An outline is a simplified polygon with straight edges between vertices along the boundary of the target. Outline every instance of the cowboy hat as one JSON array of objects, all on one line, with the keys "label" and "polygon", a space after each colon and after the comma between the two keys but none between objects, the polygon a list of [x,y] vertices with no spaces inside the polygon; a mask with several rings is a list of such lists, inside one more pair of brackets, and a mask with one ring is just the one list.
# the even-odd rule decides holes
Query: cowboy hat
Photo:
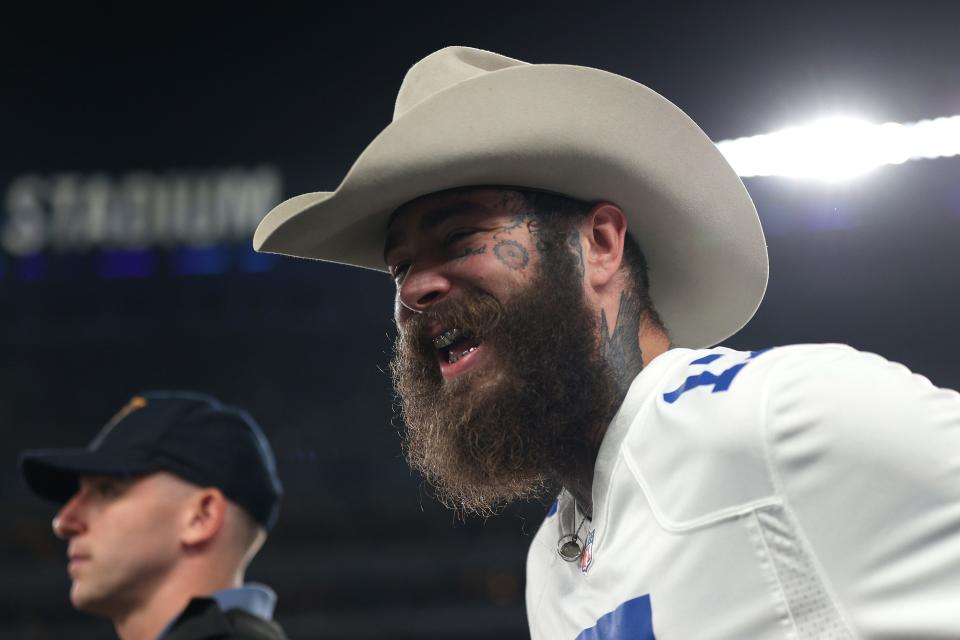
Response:
[{"label": "cowboy hat", "polygon": [[627,215],[629,231],[642,247],[649,263],[652,299],[676,346],[707,347],[735,333],[750,319],[764,295],[768,272],[766,246],[755,208],[740,179],[707,136],[680,109],[654,91],[627,78],[593,68],[564,65],[529,64],[486,51],[451,46],[431,54],[410,68],[399,91],[392,122],[364,149],[336,191],[302,194],[283,202],[267,214],[254,233],[255,250],[385,270],[382,249],[391,212],[410,200],[440,190],[475,185],[509,185],[560,193],[585,201],[606,200],[618,204]]}]

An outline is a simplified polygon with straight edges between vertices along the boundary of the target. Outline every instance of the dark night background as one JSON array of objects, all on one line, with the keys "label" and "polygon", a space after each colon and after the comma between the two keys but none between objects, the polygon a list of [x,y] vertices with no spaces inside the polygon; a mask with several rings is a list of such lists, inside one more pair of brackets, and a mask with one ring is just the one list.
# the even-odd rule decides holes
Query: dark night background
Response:
[{"label": "dark night background", "polygon": [[[335,188],[355,158],[390,119],[397,89],[409,65],[449,43],[487,48],[525,61],[582,64],[620,73],[652,87],[679,105],[715,140],[763,133],[837,112],[858,113],[877,122],[904,122],[960,114],[960,2],[879,3],[687,3],[639,2],[616,4],[447,3],[263,4],[253,11],[236,4],[81,6],[69,10],[36,4],[9,4],[0,18],[0,158],[1,226],[10,206],[10,185],[20,176],[157,174],[271,166],[282,176],[282,196]],[[280,594],[277,616],[293,638],[524,638],[523,561],[526,546],[545,512],[544,504],[522,504],[493,519],[460,521],[435,503],[401,458],[385,367],[390,349],[392,285],[386,275],[290,259],[255,259],[247,239],[212,248],[155,248],[139,253],[140,274],[117,272],[108,247],[15,256],[0,248],[0,425],[3,443],[0,638],[112,638],[110,624],[76,613],[68,606],[64,546],[49,531],[55,508],[30,496],[19,480],[15,457],[23,448],[83,445],[134,392],[151,388],[197,388],[246,407],[261,423],[274,445],[287,493],[279,525],[247,576],[271,584]],[[846,342],[904,363],[942,386],[959,388],[960,309],[955,284],[960,271],[960,156],[881,168],[850,182],[831,184],[774,178],[746,179],[768,233],[771,273],[768,294],[755,319],[726,345],[751,348],[798,342]]]}]

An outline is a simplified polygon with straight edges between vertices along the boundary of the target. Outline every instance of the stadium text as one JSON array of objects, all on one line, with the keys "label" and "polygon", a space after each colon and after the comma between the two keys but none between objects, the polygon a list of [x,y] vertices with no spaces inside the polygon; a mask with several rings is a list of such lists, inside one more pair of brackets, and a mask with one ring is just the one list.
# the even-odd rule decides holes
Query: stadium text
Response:
[{"label": "stadium text", "polygon": [[138,249],[150,247],[201,246],[249,241],[258,222],[269,209],[280,201],[283,195],[281,173],[270,165],[250,169],[237,168],[203,171],[175,171],[166,173],[134,172],[115,177],[104,174],[63,173],[50,176],[24,174],[11,181],[5,192],[5,215],[0,221],[0,246],[11,256],[25,256],[43,251],[70,253],[101,249]]}]

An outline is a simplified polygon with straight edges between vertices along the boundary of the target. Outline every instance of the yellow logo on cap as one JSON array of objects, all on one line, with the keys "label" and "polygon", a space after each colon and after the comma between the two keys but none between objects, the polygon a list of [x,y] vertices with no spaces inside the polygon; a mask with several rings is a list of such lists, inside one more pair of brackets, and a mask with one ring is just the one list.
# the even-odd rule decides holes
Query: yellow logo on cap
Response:
[{"label": "yellow logo on cap", "polygon": [[112,427],[114,425],[135,411],[143,408],[147,406],[147,400],[140,396],[134,396],[125,406],[112,417],[108,424]]}]

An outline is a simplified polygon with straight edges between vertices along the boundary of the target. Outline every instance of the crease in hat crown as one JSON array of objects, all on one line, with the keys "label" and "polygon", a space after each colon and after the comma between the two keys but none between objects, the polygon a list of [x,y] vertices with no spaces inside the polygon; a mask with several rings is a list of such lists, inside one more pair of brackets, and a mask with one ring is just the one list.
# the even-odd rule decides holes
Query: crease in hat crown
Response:
[{"label": "crease in hat crown", "polygon": [[451,46],[437,51],[420,60],[409,69],[401,85],[395,105],[393,116],[395,122],[422,101],[458,84],[484,74],[515,66],[529,66],[527,63],[488,51],[459,46]]}]

